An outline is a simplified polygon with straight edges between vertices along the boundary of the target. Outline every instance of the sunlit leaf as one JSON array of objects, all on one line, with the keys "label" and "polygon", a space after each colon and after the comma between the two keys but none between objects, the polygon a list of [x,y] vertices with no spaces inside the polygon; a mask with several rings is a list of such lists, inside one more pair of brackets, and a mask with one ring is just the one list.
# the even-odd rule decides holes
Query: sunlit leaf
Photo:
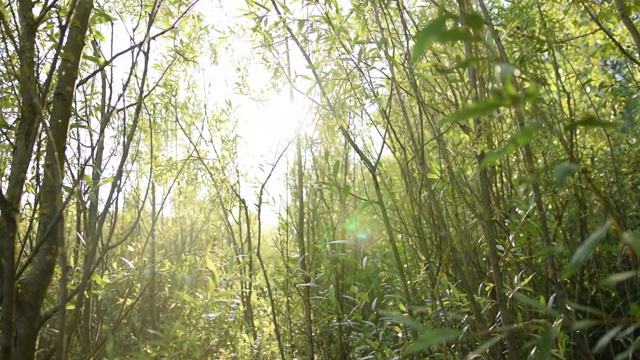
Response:
[{"label": "sunlit leaf", "polygon": [[91,278],[92,280],[96,282],[96,284],[102,287],[108,282],[96,273],[92,273]]},{"label": "sunlit leaf", "polygon": [[91,20],[91,24],[94,25],[102,24],[115,21],[116,20],[118,20],[112,16],[108,14],[102,9],[99,7],[95,7],[94,10],[93,15]]},{"label": "sunlit leaf", "polygon": [[332,244],[352,244],[355,242],[352,240],[334,240],[327,243]]},{"label": "sunlit leaf", "polygon": [[219,274],[217,268],[210,257],[211,256],[206,256],[205,259],[206,264],[206,268],[210,271],[213,277],[212,280],[214,284],[214,287],[217,287],[220,283]]},{"label": "sunlit leaf", "polygon": [[197,303],[196,299],[189,295],[189,294],[183,292],[179,292],[180,296],[185,300],[190,303]]},{"label": "sunlit leaf", "polygon": [[83,176],[83,180],[86,181],[84,182],[90,186],[93,186],[93,181],[90,175],[85,173]]},{"label": "sunlit leaf", "polygon": [[132,269],[135,270],[135,267],[133,263],[129,260],[123,257],[118,257],[122,260]]},{"label": "sunlit leaf", "polygon": [[100,180],[96,186],[97,187],[99,187],[106,184],[113,182],[116,179],[113,177],[110,177]]},{"label": "sunlit leaf", "polygon": [[83,58],[96,64],[100,65],[104,64],[105,60],[100,57],[88,55],[83,55]]}]

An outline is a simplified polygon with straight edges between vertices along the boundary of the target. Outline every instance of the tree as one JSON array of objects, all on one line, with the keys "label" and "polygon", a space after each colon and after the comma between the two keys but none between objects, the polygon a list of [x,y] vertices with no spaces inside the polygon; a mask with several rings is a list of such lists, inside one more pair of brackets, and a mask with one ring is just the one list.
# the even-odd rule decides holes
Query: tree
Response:
[{"label": "tree", "polygon": [[[2,358],[29,359],[34,357],[35,346],[41,319],[40,309],[52,278],[58,257],[58,249],[66,247],[63,232],[63,195],[62,191],[64,164],[74,91],[93,4],[91,0],[77,1],[74,9],[69,9],[64,25],[66,38],[60,33],[54,64],[47,75],[48,84],[39,83],[35,54],[38,29],[42,22],[51,15],[53,6],[46,4],[36,18],[34,14],[34,4],[29,1],[18,2],[19,30],[12,30],[5,12],[2,18],[5,31],[5,42],[18,47],[20,109],[15,135],[7,193],[1,197],[3,220],[1,224],[3,271],[2,287],[3,291],[3,331]],[[47,145],[44,157],[44,167],[42,185],[39,192],[40,202],[38,229],[36,240],[37,251],[32,254],[27,275],[16,279],[15,244],[21,207],[21,200],[37,134],[40,127],[44,130]],[[44,122],[45,111],[42,103],[51,99],[51,110],[47,113],[49,122]],[[54,76],[58,79],[51,95],[48,88]],[[14,36],[17,32],[19,41]]]},{"label": "tree", "polygon": [[[94,12],[94,2],[84,0],[65,4],[50,2],[36,4],[30,1],[17,2],[2,10],[2,41],[7,46],[3,54],[3,76],[6,80],[7,92],[15,95],[7,98],[3,135],[9,146],[3,150],[9,164],[2,179],[8,179],[0,197],[2,250],[2,358],[34,359],[37,339],[40,357],[53,355],[57,358],[66,358],[74,335],[73,325],[80,322],[80,310],[84,308],[84,325],[89,326],[92,314],[90,297],[85,297],[85,289],[106,252],[118,245],[107,242],[98,258],[99,243],[105,244],[102,237],[105,222],[112,213],[122,178],[126,156],[130,148],[146,89],[150,42],[141,42],[105,60],[100,44],[105,39],[98,29],[114,20],[100,7]],[[124,156],[111,179],[104,176],[105,137],[116,115],[130,107],[117,108],[136,70],[133,64],[120,96],[115,94],[106,69],[117,57],[135,50],[145,58],[142,69],[132,126],[128,132],[123,132],[122,152]],[[76,234],[86,245],[83,265],[78,262],[81,242],[70,243],[65,219],[71,215],[68,204],[76,201],[77,225]],[[148,25],[144,31],[147,39],[155,39],[174,28],[177,22],[159,34],[151,33],[158,6],[152,4]],[[57,318],[55,340],[40,330],[49,326],[51,318]],[[68,325],[67,311],[74,296],[77,304]],[[98,186],[112,184],[108,195],[100,197]],[[100,94],[96,89],[95,77],[99,73],[101,82]],[[74,276],[74,269],[80,269],[82,274],[78,282]],[[74,247],[73,263],[69,263],[69,249]],[[88,216],[84,229],[82,212],[87,210]],[[88,143],[90,154],[83,152],[83,145]],[[57,287],[57,296],[45,302]],[[92,169],[90,176],[86,171],[90,160]],[[81,338],[88,344],[89,338],[86,332]],[[106,206],[101,210],[99,204],[103,199]],[[77,170],[68,167],[77,164]],[[26,203],[22,202],[26,190]]]}]

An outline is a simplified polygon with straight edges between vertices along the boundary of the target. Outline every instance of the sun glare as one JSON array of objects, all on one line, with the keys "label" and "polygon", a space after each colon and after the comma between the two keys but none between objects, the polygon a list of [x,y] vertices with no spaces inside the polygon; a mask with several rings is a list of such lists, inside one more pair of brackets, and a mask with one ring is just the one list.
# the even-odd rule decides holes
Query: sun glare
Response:
[{"label": "sun glare", "polygon": [[241,108],[243,127],[240,129],[245,138],[247,148],[256,155],[272,155],[270,154],[265,154],[264,151],[275,150],[284,147],[297,133],[304,119],[303,109],[294,102],[290,101],[287,95],[282,93],[272,95],[264,104],[248,104],[243,112]]},{"label": "sun glare", "polygon": [[[211,86],[204,86],[208,89],[207,99],[210,104],[221,104],[228,102],[232,104],[234,121],[238,121],[236,130],[240,140],[237,150],[237,164],[245,178],[241,183],[241,194],[249,204],[257,203],[258,189],[271,173],[271,178],[267,184],[262,213],[265,222],[273,225],[277,224],[277,216],[280,199],[287,193],[285,186],[287,172],[293,158],[295,136],[301,131],[307,132],[312,126],[309,116],[309,102],[297,93],[291,98],[287,82],[282,78],[275,78],[262,62],[265,55],[250,36],[236,34],[232,29],[242,26],[247,26],[247,19],[235,16],[230,3],[221,2],[214,5],[208,2],[201,5],[207,21],[219,28],[229,28],[229,35],[224,35],[219,39],[223,45],[216,50],[216,62],[207,63],[207,57],[202,59],[205,70],[201,79],[206,82],[211,81]],[[295,54],[290,56],[292,72],[305,70],[303,59]],[[288,155],[283,157],[276,167],[276,162],[286,150]],[[282,62],[286,59],[274,59]],[[274,89],[274,80],[278,83]]]},{"label": "sun glare", "polygon": [[[249,102],[240,106],[237,113],[240,119],[238,133],[242,138],[241,145],[238,150],[238,158],[241,169],[250,177],[262,183],[272,171],[272,177],[269,182],[263,212],[263,219],[266,224],[276,225],[280,197],[287,192],[284,186],[287,170],[287,162],[283,161],[276,165],[276,160],[285,151],[292,155],[293,148],[292,144],[306,119],[306,112],[299,102],[290,101],[288,94],[282,91],[271,95],[266,102],[257,104]],[[255,188],[251,189],[250,183],[245,183],[241,192],[253,203],[257,203]]]}]

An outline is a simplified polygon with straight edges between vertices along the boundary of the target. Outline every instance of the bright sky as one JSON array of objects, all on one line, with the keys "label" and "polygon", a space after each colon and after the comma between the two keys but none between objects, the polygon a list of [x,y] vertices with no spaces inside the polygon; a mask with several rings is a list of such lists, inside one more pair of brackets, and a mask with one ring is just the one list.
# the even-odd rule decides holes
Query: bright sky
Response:
[{"label": "bright sky", "polygon": [[[197,68],[190,74],[185,74],[185,79],[191,75],[198,79],[200,89],[181,88],[181,92],[195,91],[196,95],[206,100],[206,105],[209,115],[223,108],[226,101],[230,101],[235,109],[234,118],[239,123],[237,129],[242,140],[238,155],[239,168],[247,175],[240,192],[254,212],[259,187],[271,170],[274,162],[287,145],[294,137],[301,122],[309,123],[306,101],[295,94],[294,102],[290,100],[289,89],[281,83],[279,89],[273,90],[271,75],[263,66],[254,39],[245,34],[251,24],[250,19],[240,17],[246,11],[237,7],[245,5],[244,1],[228,1],[200,0],[192,11],[199,12],[205,16],[204,23],[212,26],[216,31],[212,31],[208,40],[211,48],[215,48],[217,58],[215,62],[206,48],[202,50]],[[280,199],[286,195],[285,183],[288,161],[284,156],[269,181],[263,201],[263,223],[269,226],[277,225],[278,207],[282,205]],[[114,35],[116,52],[129,45],[130,24],[127,31],[117,20]],[[116,73],[116,84],[122,83],[130,66],[131,59],[125,55],[114,62],[115,68],[124,70]],[[241,90],[246,94],[240,94],[238,89],[242,74],[250,88]],[[152,45],[156,51],[162,51],[163,42],[161,38]],[[226,37],[230,29],[237,30],[241,35]],[[266,101],[259,102],[251,97],[260,97]],[[116,160],[106,168],[114,167],[119,160]],[[105,36],[109,35],[111,31],[105,26]],[[168,204],[164,211],[170,211],[172,205]],[[246,70],[244,74],[239,72],[238,67]],[[152,61],[157,54],[152,52]],[[293,150],[296,146],[291,146],[289,153]]]},{"label": "bright sky", "polygon": [[[221,104],[226,100],[230,100],[237,108],[236,114],[239,121],[238,131],[243,140],[243,146],[239,149],[238,159],[242,170],[247,173],[249,179],[243,184],[242,193],[250,205],[257,202],[258,185],[263,182],[270,171],[275,160],[293,138],[301,122],[308,123],[305,107],[309,107],[305,101],[294,93],[294,101],[290,100],[289,91],[286,86],[270,91],[271,75],[260,62],[255,43],[248,37],[235,36],[226,39],[228,46],[217,47],[218,57],[217,64],[210,64],[208,78],[218,79],[211,84],[210,101]],[[240,18],[242,10],[237,7],[245,2],[218,1],[216,5],[208,1],[201,1],[195,9],[205,14],[205,20],[219,30],[234,29],[247,25],[249,20]],[[282,158],[268,184],[267,189],[271,196],[265,196],[264,201],[269,201],[272,196],[277,202],[263,207],[264,222],[268,225],[277,225],[278,199],[286,194],[284,186],[287,163],[286,158]],[[236,85],[241,77],[236,68],[240,64],[247,67],[246,81],[251,87],[245,90],[258,95],[267,101],[259,103],[247,95],[239,94]]]}]

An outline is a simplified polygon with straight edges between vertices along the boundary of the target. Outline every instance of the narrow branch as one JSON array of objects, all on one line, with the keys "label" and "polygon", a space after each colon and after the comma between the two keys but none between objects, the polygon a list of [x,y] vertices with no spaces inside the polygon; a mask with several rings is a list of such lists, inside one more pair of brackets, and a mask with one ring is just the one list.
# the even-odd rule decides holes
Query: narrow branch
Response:
[{"label": "narrow branch", "polygon": [[141,48],[146,43],[154,40],[175,29],[177,25],[191,10],[198,2],[200,0],[196,0],[188,6],[186,10],[181,14],[176,19],[168,28],[161,31],[151,36],[146,36],[144,39],[117,53],[100,65],[92,72],[77,83],[76,88],[82,86],[107,67],[111,65],[116,59],[125,54],[137,48]]},{"label": "narrow branch", "polygon": [[640,66],[640,61],[636,58],[628,51],[624,47],[615,37],[612,32],[603,25],[599,20],[592,7],[584,1],[580,1],[590,17],[598,26],[614,44],[620,51],[623,55],[635,64]]}]

